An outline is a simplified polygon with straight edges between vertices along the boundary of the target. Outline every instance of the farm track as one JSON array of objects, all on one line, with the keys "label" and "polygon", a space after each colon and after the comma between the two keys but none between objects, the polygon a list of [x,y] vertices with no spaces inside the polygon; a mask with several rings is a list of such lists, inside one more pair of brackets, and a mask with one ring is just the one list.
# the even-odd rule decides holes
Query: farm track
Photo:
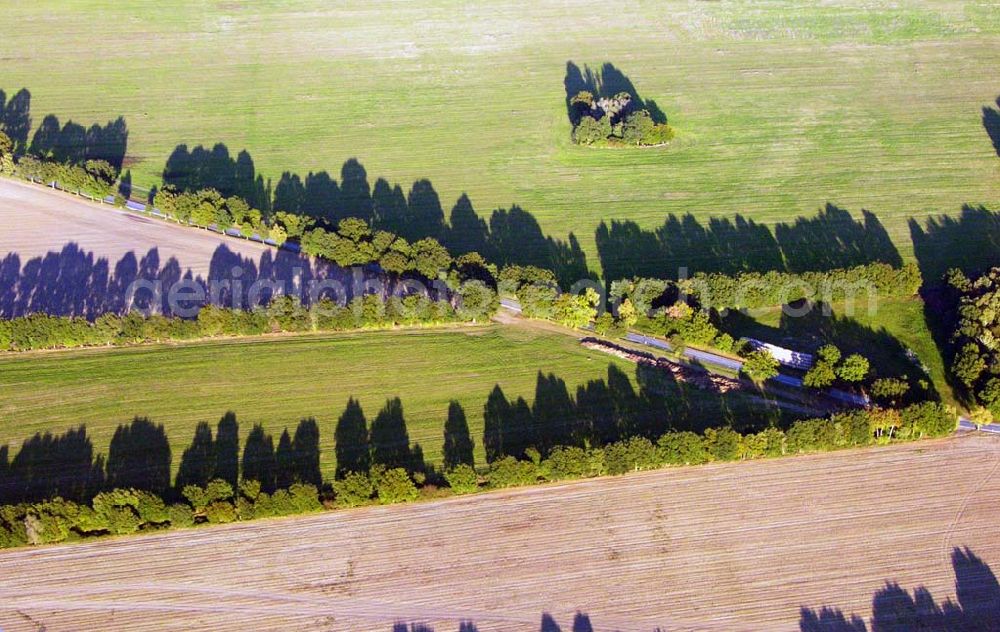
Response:
[{"label": "farm track", "polygon": [[440,631],[457,629],[459,621],[472,620],[480,630],[537,630],[543,611],[569,630],[574,611],[587,612],[596,630],[798,630],[800,608],[829,605],[867,616],[873,594],[891,580],[908,589],[924,585],[939,603],[955,596],[950,550],[965,546],[996,570],[1000,564],[1000,531],[992,511],[1000,500],[1000,481],[995,475],[1000,446],[994,437],[967,435],[945,440],[752,463],[674,469],[401,506],[383,507],[0,553],[0,625],[6,631],[99,628],[107,630],[260,629],[389,630],[394,621],[422,621]]}]

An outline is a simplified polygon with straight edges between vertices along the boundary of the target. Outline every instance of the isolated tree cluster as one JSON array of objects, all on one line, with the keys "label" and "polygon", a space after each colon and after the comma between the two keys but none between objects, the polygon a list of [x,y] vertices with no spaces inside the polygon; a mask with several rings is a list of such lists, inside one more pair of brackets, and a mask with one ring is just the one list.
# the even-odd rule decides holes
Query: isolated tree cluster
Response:
[{"label": "isolated tree cluster", "polygon": [[588,145],[620,145],[643,146],[659,145],[672,140],[675,134],[673,128],[665,123],[656,123],[649,111],[636,106],[632,96],[626,92],[619,93],[611,97],[596,98],[590,91],[582,91],[570,98],[571,120],[576,121],[572,133],[574,143]]}]

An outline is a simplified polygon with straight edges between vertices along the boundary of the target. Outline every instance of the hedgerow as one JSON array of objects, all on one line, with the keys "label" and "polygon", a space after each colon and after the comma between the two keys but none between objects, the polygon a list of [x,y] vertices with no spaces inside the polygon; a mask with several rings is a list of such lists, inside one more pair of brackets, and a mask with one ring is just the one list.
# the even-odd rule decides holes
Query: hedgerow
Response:
[{"label": "hedgerow", "polygon": [[406,325],[464,322],[477,318],[488,318],[496,308],[495,294],[486,287],[476,287],[482,295],[474,311],[459,299],[454,304],[419,294],[385,297],[375,294],[367,294],[341,306],[326,298],[307,308],[290,296],[276,296],[264,309],[242,310],[207,305],[201,308],[195,320],[151,314],[148,318],[134,311],[122,316],[108,313],[91,322],[81,317],[55,316],[39,313],[0,321],[0,350],[23,351],[43,349],[125,345],[148,342],[176,341],[207,337],[260,335],[264,333],[338,331]]}]

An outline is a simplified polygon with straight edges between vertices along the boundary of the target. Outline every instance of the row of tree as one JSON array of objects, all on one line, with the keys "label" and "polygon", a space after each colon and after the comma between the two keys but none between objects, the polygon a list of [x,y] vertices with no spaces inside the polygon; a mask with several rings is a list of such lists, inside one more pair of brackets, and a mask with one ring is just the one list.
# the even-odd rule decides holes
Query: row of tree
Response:
[{"label": "row of tree", "polygon": [[125,345],[220,336],[262,335],[267,333],[336,331],[472,321],[488,319],[497,309],[496,293],[480,282],[463,284],[453,301],[431,299],[426,293],[384,296],[377,293],[364,294],[341,306],[327,297],[305,308],[295,296],[277,295],[263,308],[242,310],[206,305],[200,309],[195,320],[156,314],[145,316],[136,310],[121,316],[108,312],[91,321],[81,317],[55,316],[39,313],[0,321],[0,350],[22,351],[43,349]]},{"label": "row of tree", "polygon": [[117,169],[105,160],[91,159],[80,162],[62,162],[29,156],[19,157],[15,166],[13,141],[0,130],[0,174],[7,176],[17,174],[22,177],[45,183],[56,182],[65,190],[85,194],[102,199],[114,193],[118,174]]},{"label": "row of tree", "polygon": [[[174,486],[170,486],[170,447],[162,427],[140,417],[116,430],[106,463],[93,453],[83,427],[59,438],[40,434],[28,440],[10,464],[5,449],[0,452],[0,477],[5,503],[0,508],[0,548],[142,531],[301,513],[328,507],[411,501],[445,483],[455,493],[471,493],[483,487],[499,488],[681,465],[764,458],[886,443],[946,434],[955,428],[955,410],[929,401],[902,409],[871,409],[794,422],[786,431],[773,426],[752,434],[742,434],[728,427],[706,429],[704,433],[669,431],[653,440],[642,436],[627,437],[599,446],[525,443],[523,428],[487,427],[484,435],[490,466],[481,472],[474,468],[472,443],[461,406],[451,403],[445,428],[445,466],[440,477],[423,460],[419,445],[410,446],[399,398],[389,400],[369,426],[358,401],[351,399],[336,426],[337,474],[324,489],[319,467],[319,427],[314,419],[302,419],[292,436],[285,429],[275,449],[273,439],[257,424],[248,435],[240,464],[238,423],[231,412],[220,419],[215,437],[209,424],[198,424],[193,442],[184,453]],[[486,405],[486,415],[496,419],[501,394],[497,388]]]},{"label": "row of tree", "polygon": [[1000,420],[1000,268],[994,268],[972,280],[956,268],[948,273],[948,283],[952,293],[951,301],[956,307],[955,321],[951,339],[954,355],[951,365],[951,373],[958,381],[972,405],[972,418],[979,424]]}]

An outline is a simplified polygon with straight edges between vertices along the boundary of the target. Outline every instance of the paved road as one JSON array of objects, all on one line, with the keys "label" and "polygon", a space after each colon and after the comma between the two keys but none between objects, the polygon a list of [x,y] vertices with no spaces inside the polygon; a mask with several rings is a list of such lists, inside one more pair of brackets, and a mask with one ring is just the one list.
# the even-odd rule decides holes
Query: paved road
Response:
[{"label": "paved road", "polygon": [[107,258],[112,266],[129,252],[140,259],[152,249],[157,249],[160,261],[165,262],[172,257],[176,259],[181,269],[197,276],[207,276],[213,255],[220,246],[256,261],[266,252],[273,251],[271,247],[241,239],[227,238],[211,232],[148,218],[105,205],[90,202],[68,194],[14,180],[0,179],[0,214],[4,219],[4,228],[0,233],[0,257],[13,253],[18,255],[23,266],[30,259],[62,251],[67,244],[76,243],[85,253],[93,253],[94,258]]},{"label": "paved road", "polygon": [[[959,420],[959,428],[965,430],[977,430],[977,426],[968,418],[963,416]],[[1000,434],[1000,424],[990,424],[978,428],[979,431],[994,434]]]}]

